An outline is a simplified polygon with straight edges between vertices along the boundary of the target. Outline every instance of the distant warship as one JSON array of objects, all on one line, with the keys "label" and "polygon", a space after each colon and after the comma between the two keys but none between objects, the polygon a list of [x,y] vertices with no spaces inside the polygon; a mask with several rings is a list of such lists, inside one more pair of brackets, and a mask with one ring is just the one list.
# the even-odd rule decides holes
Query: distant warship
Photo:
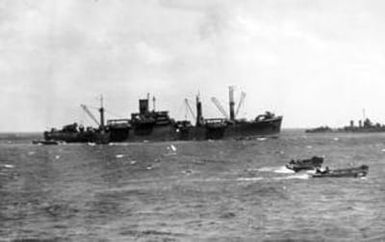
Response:
[{"label": "distant warship", "polygon": [[327,126],[322,126],[317,128],[309,129],[305,130],[306,133],[318,133],[339,132],[345,132],[358,133],[381,132],[385,132],[385,125],[383,124],[377,123],[373,123],[369,118],[365,118],[364,121],[360,120],[359,119],[358,126],[354,124],[354,120],[350,121],[350,125],[341,128],[333,129]]},{"label": "distant warship", "polygon": [[[196,98],[196,106],[195,125],[187,120],[176,121],[169,116],[168,111],[155,111],[155,103],[152,111],[149,107],[150,98],[149,95],[144,99],[139,100],[139,113],[132,113],[130,119],[116,119],[108,120],[104,126],[104,110],[103,106],[99,109],[100,113],[100,122],[98,122],[84,105],[82,107],[100,126],[96,129],[89,128],[85,130],[80,128],[74,124],[63,127],[63,129],[47,131],[43,134],[46,140],[59,140],[67,142],[97,142],[101,143],[112,142],[132,142],[155,141],[190,140],[224,139],[231,138],[240,139],[248,137],[274,135],[279,135],[282,121],[282,116],[276,116],[270,112],[259,115],[253,120],[249,121],[236,119],[234,96],[234,90],[230,86],[229,97],[229,106],[230,110],[229,117],[216,99],[211,98],[226,118],[204,119],[202,113],[202,104],[198,95]],[[242,93],[241,100],[238,105],[237,113],[246,94]],[[193,113],[191,108],[186,100],[189,109]]]}]

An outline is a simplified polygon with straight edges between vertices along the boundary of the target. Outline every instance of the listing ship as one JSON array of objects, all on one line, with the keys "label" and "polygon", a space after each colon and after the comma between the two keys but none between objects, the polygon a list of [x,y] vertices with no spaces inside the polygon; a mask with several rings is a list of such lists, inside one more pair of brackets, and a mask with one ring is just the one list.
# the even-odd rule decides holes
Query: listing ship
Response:
[{"label": "listing ship", "polygon": [[[234,92],[232,87],[230,87],[229,98],[229,105],[230,109],[229,116],[227,115],[216,99],[212,99],[217,106],[225,116],[225,118],[204,119],[202,113],[202,104],[198,95],[196,99],[196,106],[195,125],[188,120],[184,120],[176,121],[170,117],[168,111],[155,111],[155,104],[153,110],[150,110],[150,99],[148,95],[146,99],[139,99],[139,113],[132,113],[130,119],[117,119],[107,120],[107,124],[104,126],[104,109],[100,108],[100,124],[99,128],[92,131],[90,135],[83,134],[79,131],[71,132],[76,134],[74,138],[68,134],[68,130],[52,131],[45,132],[45,136],[46,140],[62,140],[68,142],[97,142],[104,141],[101,143],[112,142],[140,142],[149,141],[153,142],[160,141],[187,140],[230,139],[228,138],[240,139],[264,136],[277,136],[280,132],[282,120],[282,116],[276,116],[270,112],[259,115],[253,120],[249,121],[241,119],[236,119],[235,117],[244,98],[245,94],[241,95],[241,100],[238,105],[237,112],[235,112]],[[191,108],[186,100],[189,110],[193,113]],[[155,97],[152,101],[155,103]]]},{"label": "listing ship", "polygon": [[349,133],[364,133],[381,132],[385,132],[385,125],[383,124],[377,123],[373,123],[369,118],[365,118],[363,121],[361,120],[358,121],[358,126],[354,124],[354,120],[350,121],[350,125],[340,128],[333,129],[328,127],[329,126],[324,126],[312,129],[308,129],[304,131],[307,133],[328,133],[332,132]]}]

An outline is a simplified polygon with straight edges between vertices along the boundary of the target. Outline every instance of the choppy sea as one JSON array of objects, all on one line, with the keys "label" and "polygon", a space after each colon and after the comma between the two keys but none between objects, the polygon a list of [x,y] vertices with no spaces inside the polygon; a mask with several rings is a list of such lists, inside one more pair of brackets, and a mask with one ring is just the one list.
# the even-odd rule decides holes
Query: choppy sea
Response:
[{"label": "choppy sea", "polygon": [[[263,138],[251,140],[206,141],[199,142],[123,143],[104,145],[87,144],[35,145],[30,142],[38,136],[22,134],[2,134],[0,140],[0,241],[385,241],[385,133],[361,134],[307,134],[300,130],[284,130],[279,138]],[[316,155],[325,157],[324,164],[332,168],[350,167],[366,164],[370,167],[367,178],[313,178],[307,173],[295,174],[285,168],[285,164],[292,159],[309,158]]]}]

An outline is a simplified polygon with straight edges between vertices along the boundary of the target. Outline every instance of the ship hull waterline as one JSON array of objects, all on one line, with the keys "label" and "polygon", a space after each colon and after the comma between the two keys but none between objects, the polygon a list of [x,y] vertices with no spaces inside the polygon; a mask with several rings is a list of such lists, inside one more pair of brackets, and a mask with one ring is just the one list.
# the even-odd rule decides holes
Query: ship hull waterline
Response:
[{"label": "ship hull waterline", "polygon": [[282,117],[275,117],[274,119],[255,122],[244,122],[236,123],[221,127],[192,126],[188,127],[176,128],[172,125],[163,126],[150,128],[147,132],[136,132],[135,127],[122,129],[111,129],[110,142],[159,142],[164,141],[187,140],[194,140],[198,141],[207,140],[238,139],[246,139],[255,137],[278,136],[281,129]]}]

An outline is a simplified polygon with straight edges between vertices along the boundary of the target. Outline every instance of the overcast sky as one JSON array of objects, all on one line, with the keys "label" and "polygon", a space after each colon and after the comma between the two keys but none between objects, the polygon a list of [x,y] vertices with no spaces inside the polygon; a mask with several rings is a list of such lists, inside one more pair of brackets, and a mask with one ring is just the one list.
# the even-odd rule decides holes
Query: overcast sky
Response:
[{"label": "overcast sky", "polygon": [[89,121],[79,105],[99,106],[98,95],[103,94],[108,118],[125,117],[138,109],[137,99],[146,97],[148,92],[156,97],[156,109],[168,110],[175,119],[183,119],[186,114],[183,98],[189,98],[192,105],[199,90],[203,104],[204,117],[220,117],[221,115],[209,99],[215,95],[228,110],[228,85],[236,86],[235,96],[237,101],[242,90],[248,94],[239,113],[240,117],[252,118],[268,109],[284,117],[283,127],[342,126],[348,124],[349,120],[362,118],[364,109],[367,116],[378,122],[385,123],[385,1],[349,0],[344,1],[328,0],[249,0],[107,0],[1,0],[0,5],[0,131],[40,131],[52,126],[58,127],[74,121]]}]

